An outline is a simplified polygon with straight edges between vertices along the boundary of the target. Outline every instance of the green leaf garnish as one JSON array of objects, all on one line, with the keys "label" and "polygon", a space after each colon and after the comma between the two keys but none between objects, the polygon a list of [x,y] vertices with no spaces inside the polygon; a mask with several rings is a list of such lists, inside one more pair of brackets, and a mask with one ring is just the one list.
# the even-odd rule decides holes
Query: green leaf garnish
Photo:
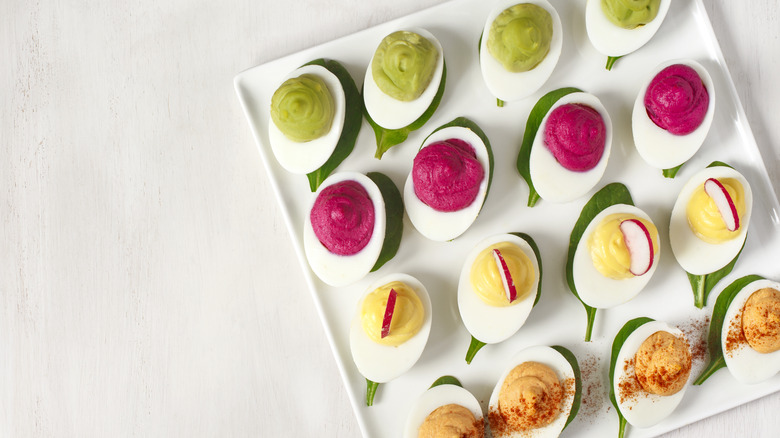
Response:
[{"label": "green leaf garnish", "polygon": [[616,399],[616,395],[614,391],[614,384],[616,365],[617,359],[621,348],[628,336],[639,327],[654,320],[646,317],[641,317],[630,320],[626,323],[617,334],[612,344],[609,374],[609,382],[610,388],[609,397],[612,404],[614,406],[619,417],[619,438],[624,437],[627,421],[621,412]]},{"label": "green leaf garnish", "polygon": [[446,375],[439,378],[435,381],[433,383],[428,389],[438,386],[447,384],[462,387],[461,383],[458,379],[450,375]]},{"label": "green leaf garnish", "polygon": [[399,190],[389,177],[379,172],[370,172],[366,174],[378,187],[385,202],[386,230],[383,245],[377,260],[370,272],[374,272],[395,256],[400,245],[403,231],[403,224],[404,204]]},{"label": "green leaf garnish", "polygon": [[409,133],[422,127],[432,116],[441,102],[445,87],[447,72],[446,62],[444,61],[441,79],[438,90],[431,103],[424,113],[416,120],[406,127],[398,129],[387,129],[380,126],[372,119],[364,105],[364,113],[375,134],[377,147],[374,158],[381,159],[384,153],[392,147],[405,141],[408,137]]},{"label": "green leaf garnish", "polygon": [[345,68],[338,61],[319,58],[304,65],[319,65],[326,68],[337,77],[345,93],[345,117],[341,135],[335,149],[329,158],[319,169],[307,174],[311,191],[315,192],[320,185],[353,150],[362,124],[363,101],[353,79]]},{"label": "green leaf garnish", "polygon": [[366,379],[367,384],[366,401],[366,406],[372,406],[379,383]]},{"label": "green leaf garnish", "polygon": [[706,304],[708,295],[717,283],[732,271],[744,247],[745,243],[743,242],[741,249],[731,262],[722,268],[710,274],[698,275],[687,273],[688,278],[692,288],[694,296],[694,303],[697,308],[703,308]]},{"label": "green leaf garnish", "polygon": [[665,169],[662,172],[664,177],[667,178],[675,178],[676,175],[681,168],[685,163],[683,163],[673,168]]},{"label": "green leaf garnish", "polygon": [[450,122],[438,127],[427,136],[423,143],[424,144],[431,135],[445,128],[452,127],[459,127],[471,130],[473,132],[481,139],[487,151],[488,157],[488,179],[486,192],[483,201],[483,205],[487,198],[491,185],[493,176],[494,164],[494,158],[492,148],[488,138],[482,129],[473,121],[465,117],[458,117]]},{"label": "green leaf garnish", "polygon": [[710,323],[707,343],[710,359],[709,363],[701,374],[693,383],[693,385],[700,385],[718,370],[726,366],[722,347],[721,336],[726,313],[733,300],[740,291],[749,284],[755,281],[763,279],[763,277],[756,275],[748,275],[735,280],[721,292],[716,301],[713,311]]},{"label": "green leaf garnish", "polygon": [[572,87],[567,87],[551,91],[543,96],[539,100],[532,109],[528,117],[522,142],[517,160],[517,167],[518,171],[529,187],[528,207],[533,207],[540,197],[536,191],[530,175],[530,153],[538,130],[544,117],[550,109],[558,100],[564,96],[574,92],[581,92],[582,90]]},{"label": "green leaf garnish", "polygon": [[714,161],[708,165],[707,168],[718,167],[727,167],[733,169],[734,169],[733,166],[730,165],[724,162],[718,161]]},{"label": "green leaf garnish", "polygon": [[572,231],[568,251],[566,269],[566,275],[568,286],[571,291],[583,305],[586,311],[587,317],[587,327],[585,337],[586,342],[590,341],[593,327],[595,319],[596,309],[583,302],[578,293],[574,282],[573,269],[573,260],[575,252],[585,230],[595,216],[608,207],[617,204],[621,204],[634,205],[631,195],[626,186],[621,183],[611,183],[596,192],[584,207]]},{"label": "green leaf garnish", "polygon": [[581,374],[577,359],[572,352],[564,347],[556,345],[551,347],[560,353],[569,363],[572,367],[575,377],[575,391],[573,403],[567,420],[562,430],[564,430],[573,420],[576,416],[580,407],[582,392],[582,385]]},{"label": "green leaf garnish", "polygon": [[606,70],[611,71],[612,68],[617,60],[621,58],[623,56],[612,57],[614,56],[609,56],[606,65]]},{"label": "green leaf garnish", "polygon": [[472,335],[470,345],[467,352],[465,360],[466,360],[467,364],[470,364],[476,354],[480,349],[486,345],[486,343],[480,341],[473,336]]}]

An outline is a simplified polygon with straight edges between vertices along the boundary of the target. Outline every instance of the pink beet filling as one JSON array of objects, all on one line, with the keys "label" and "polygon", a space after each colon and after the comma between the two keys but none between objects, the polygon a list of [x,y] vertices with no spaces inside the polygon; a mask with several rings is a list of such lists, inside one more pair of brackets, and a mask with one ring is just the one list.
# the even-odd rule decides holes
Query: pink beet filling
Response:
[{"label": "pink beet filling", "polygon": [[443,212],[451,212],[460,210],[472,204],[477,196],[485,173],[481,164],[476,158],[476,154],[473,147],[468,143],[462,140],[453,138],[444,141],[434,142],[420,150],[414,160],[412,171],[413,185],[415,193],[421,201],[435,210]]},{"label": "pink beet filling", "polygon": [[644,97],[644,103],[648,116],[657,126],[675,135],[685,135],[690,133],[700,126],[707,112],[709,104],[709,95],[700,77],[694,69],[686,65],[676,64],[667,67],[657,74],[651,82]]},{"label": "pink beet filling", "polygon": [[339,255],[353,255],[363,249],[368,243],[372,235],[375,221],[374,206],[365,188],[355,181],[347,180],[329,186],[323,189],[317,197],[310,213],[310,218],[315,235],[324,246],[332,253]]},{"label": "pink beet filling", "polygon": [[602,157],[606,143],[606,128],[600,113],[592,107],[582,104],[564,104],[554,109],[548,117],[544,132],[544,143],[559,163],[565,168],[572,171],[582,172],[594,168]]}]

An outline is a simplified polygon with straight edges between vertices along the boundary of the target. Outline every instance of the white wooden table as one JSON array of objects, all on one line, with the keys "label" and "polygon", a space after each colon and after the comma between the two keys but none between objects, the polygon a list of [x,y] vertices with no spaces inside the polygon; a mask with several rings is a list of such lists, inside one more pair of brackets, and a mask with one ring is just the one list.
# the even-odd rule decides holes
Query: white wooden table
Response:
[{"label": "white wooden table", "polygon": [[[231,83],[234,75],[244,69],[442,2],[438,0],[359,1],[355,0],[229,1],[22,2],[0,1],[0,249],[0,437],[225,436],[356,437],[361,434],[289,242],[289,238]],[[780,96],[780,17],[776,0],[704,0],[776,190],[780,192],[780,129],[776,109]],[[780,393],[677,430],[667,436],[776,436],[780,427]]]}]

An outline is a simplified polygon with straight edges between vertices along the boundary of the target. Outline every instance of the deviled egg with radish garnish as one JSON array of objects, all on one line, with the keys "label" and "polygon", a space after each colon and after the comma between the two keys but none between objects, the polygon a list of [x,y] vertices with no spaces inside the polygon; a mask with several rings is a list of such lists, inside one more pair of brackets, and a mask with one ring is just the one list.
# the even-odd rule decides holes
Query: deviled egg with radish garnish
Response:
[{"label": "deviled egg with radish garnish", "polygon": [[480,41],[479,54],[480,66],[483,78],[488,89],[497,99],[498,106],[503,106],[504,101],[515,101],[529,96],[538,90],[549,78],[557,63],[561,53],[563,37],[560,17],[554,7],[547,0],[531,0],[523,2],[516,0],[500,0],[488,16]]},{"label": "deviled egg with radish garnish", "polygon": [[672,210],[669,233],[672,251],[678,263],[691,277],[694,294],[694,304],[700,308],[706,305],[706,296],[714,285],[711,281],[706,281],[710,274],[719,273],[717,277],[721,277],[731,271],[744,245],[750,221],[753,201],[752,193],[749,183],[743,175],[731,167],[721,162],[714,162],[708,167],[695,174],[682,188]]},{"label": "deviled egg with radish garnish", "polygon": [[485,434],[484,416],[479,401],[468,390],[464,389],[459,381],[451,376],[443,376],[435,381],[430,388],[412,403],[404,429],[403,438],[427,438],[454,437],[483,438]]},{"label": "deviled egg with radish garnish", "polygon": [[276,89],[271,99],[268,129],[269,142],[273,153],[280,165],[289,172],[308,175],[312,192],[316,190],[322,182],[353,150],[362,122],[362,108],[359,93],[353,79],[341,64],[333,60],[317,59],[291,72]]},{"label": "deviled egg with radish garnish", "polygon": [[566,348],[559,346],[535,346],[524,349],[512,358],[497,383],[490,398],[488,416],[491,433],[494,438],[518,438],[523,437],[556,438],[576,416],[579,409],[581,394],[581,381],[579,365],[575,356]]},{"label": "deviled egg with radish garnish", "polygon": [[367,290],[359,302],[350,329],[350,347],[353,359],[358,370],[367,380],[366,404],[372,406],[378,385],[394,379],[405,373],[416,363],[425,347],[430,332],[432,317],[431,301],[427,289],[414,277],[404,274],[390,274],[373,283]]},{"label": "deviled egg with radish garnish", "polygon": [[375,157],[379,159],[391,147],[404,141],[410,132],[420,128],[428,121],[438,106],[444,91],[446,80],[446,68],[442,46],[436,37],[426,30],[418,28],[398,30],[386,36],[379,44],[368,66],[363,87],[363,96],[367,119],[375,132],[377,144]]},{"label": "deviled egg with radish garnish", "polygon": [[316,193],[304,222],[303,233],[303,246],[309,265],[318,278],[329,285],[338,287],[348,285],[359,280],[369,273],[378,269],[395,255],[400,244],[403,224],[403,203],[400,193],[392,181],[384,174],[372,172],[365,175],[357,172],[339,172],[326,179]]},{"label": "deviled egg with radish garnish", "polygon": [[562,88],[548,93],[539,100],[530,113],[517,163],[519,172],[529,185],[529,206],[533,206],[540,197],[551,202],[568,202],[585,194],[599,182],[607,166],[611,150],[613,132],[611,119],[603,105],[597,97],[574,88]]},{"label": "deviled egg with radish garnish", "polygon": [[714,308],[709,330],[708,345],[710,356],[710,363],[693,384],[699,385],[720,368],[727,367],[736,380],[745,384],[755,384],[765,381],[780,372],[780,283],[754,275],[748,275],[735,280],[720,293]]},{"label": "deviled egg with radish garnish", "polygon": [[449,241],[459,236],[469,228],[478,215],[486,199],[492,179],[493,163],[492,149],[486,135],[475,123],[468,119],[461,117],[437,129],[427,137],[415,158],[404,188],[404,201],[409,219],[418,231],[426,238],[437,241]]},{"label": "deviled egg with radish garnish", "polygon": [[672,0],[587,0],[585,13],[586,29],[589,39],[597,51],[609,57],[606,67],[609,71],[617,59],[635,51],[647,43],[655,34],[661,25],[668,11]]},{"label": "deviled egg with radish garnish", "polygon": [[481,241],[469,252],[462,268],[458,285],[458,309],[464,324],[472,338],[466,357],[467,364],[471,362],[478,351],[487,344],[495,344],[503,341],[515,334],[524,323],[541,294],[542,265],[538,247],[531,237],[522,233],[508,233],[491,236]]},{"label": "deviled egg with radish garnish", "polygon": [[637,318],[627,322],[617,334],[612,344],[610,366],[610,400],[618,412],[620,436],[624,436],[627,423],[639,428],[647,428],[659,423],[674,411],[684,396],[692,365],[692,356],[689,344],[682,331],[665,323],[647,318]]},{"label": "deviled egg with radish garnish", "polygon": [[715,105],[715,91],[711,77],[705,68],[694,60],[673,60],[661,64],[651,73],[650,78],[641,89],[635,102],[632,117],[632,127],[634,142],[639,154],[648,164],[663,171],[664,176],[673,178],[681,166],[697,152],[707,135],[713,118]]},{"label": "deviled egg with radish garnish", "polygon": [[585,307],[588,317],[586,341],[590,340],[596,310],[614,307],[633,299],[646,286],[657,267],[660,255],[660,248],[657,229],[651,218],[642,210],[633,205],[633,201],[627,188],[619,183],[613,183],[598,191],[585,206],[572,232],[567,261],[567,279],[570,289]]}]

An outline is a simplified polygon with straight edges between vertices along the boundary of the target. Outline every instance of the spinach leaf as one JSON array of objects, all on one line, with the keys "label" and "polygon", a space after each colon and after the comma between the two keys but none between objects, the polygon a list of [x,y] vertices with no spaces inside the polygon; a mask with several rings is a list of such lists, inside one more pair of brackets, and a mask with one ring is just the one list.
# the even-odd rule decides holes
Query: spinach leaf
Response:
[{"label": "spinach leaf", "polygon": [[367,384],[366,401],[366,406],[372,406],[379,383],[366,379]]},{"label": "spinach leaf", "polygon": [[447,384],[454,385],[461,387],[462,387],[462,385],[460,381],[456,378],[452,376],[448,375],[439,378],[431,385],[429,389],[438,386]]},{"label": "spinach leaf", "polygon": [[763,277],[756,275],[747,275],[735,280],[721,292],[716,301],[711,318],[708,335],[707,346],[709,352],[710,360],[707,366],[697,379],[693,383],[693,385],[700,385],[719,369],[725,367],[726,365],[723,355],[721,337],[726,311],[737,294],[747,285],[755,281],[763,279]]},{"label": "spinach leaf", "polygon": [[377,124],[370,116],[364,105],[364,113],[375,134],[377,146],[375,158],[381,159],[384,153],[392,147],[405,141],[408,137],[409,133],[422,127],[432,116],[441,102],[445,87],[447,72],[446,61],[443,66],[442,75],[438,90],[431,103],[424,113],[416,120],[406,127],[398,129],[386,129]]},{"label": "spinach leaf", "polygon": [[654,320],[646,317],[641,317],[630,320],[626,323],[617,334],[612,344],[609,374],[609,397],[612,404],[614,406],[619,417],[619,438],[623,438],[625,433],[627,422],[619,408],[614,390],[614,383],[617,359],[621,348],[628,336],[639,327]]},{"label": "spinach leaf", "polygon": [[665,169],[662,172],[664,177],[667,178],[675,178],[676,175],[681,168],[685,163],[683,163],[673,168]]},{"label": "spinach leaf", "polygon": [[717,167],[726,167],[734,169],[733,166],[730,165],[724,162],[718,161],[714,161],[707,166],[708,168]]},{"label": "spinach leaf", "polygon": [[378,172],[370,172],[366,174],[378,187],[385,202],[386,230],[383,245],[377,260],[370,272],[374,272],[395,256],[400,246],[403,230],[403,224],[404,204],[399,190],[390,178],[383,174]]},{"label": "spinach leaf", "polygon": [[305,65],[319,65],[324,67],[337,77],[345,93],[345,117],[341,135],[334,151],[328,159],[319,169],[307,174],[311,191],[315,192],[319,186],[353,150],[362,124],[363,101],[353,79],[348,72],[338,61],[319,58],[308,63]]},{"label": "spinach leaf", "polygon": [[609,56],[606,65],[606,70],[611,71],[612,68],[617,60],[621,58],[623,56],[612,57],[614,56]]},{"label": "spinach leaf", "polygon": [[569,415],[562,431],[571,423],[576,416],[580,407],[582,392],[582,385],[581,374],[577,359],[572,352],[564,347],[556,345],[551,347],[560,353],[569,363],[571,365],[574,372],[575,380],[575,391],[573,403]]},{"label": "spinach leaf", "polygon": [[688,278],[694,294],[694,303],[697,308],[703,308],[706,304],[708,295],[717,283],[732,271],[744,247],[745,243],[743,242],[741,249],[731,262],[722,268],[709,274],[697,275],[687,273]]},{"label": "spinach leaf", "polygon": [[470,345],[467,351],[467,354],[465,358],[467,364],[470,364],[476,354],[480,349],[487,344],[481,341],[480,341],[473,336],[472,335]]},{"label": "spinach leaf", "polygon": [[522,142],[517,160],[517,167],[518,171],[529,187],[529,193],[528,206],[533,207],[540,197],[536,191],[531,178],[530,171],[530,156],[535,137],[543,119],[552,106],[562,97],[573,92],[582,92],[579,88],[567,87],[554,90],[544,95],[535,105],[530,112],[526,125]]},{"label": "spinach leaf", "polygon": [[595,319],[596,309],[584,303],[577,292],[574,280],[573,271],[573,261],[575,252],[585,230],[596,215],[609,206],[617,204],[621,204],[634,205],[631,195],[626,186],[621,183],[611,183],[596,192],[584,207],[572,231],[568,251],[566,269],[566,275],[568,286],[571,291],[583,305],[586,311],[587,317],[587,327],[585,337],[586,342],[591,340],[592,329]]}]

